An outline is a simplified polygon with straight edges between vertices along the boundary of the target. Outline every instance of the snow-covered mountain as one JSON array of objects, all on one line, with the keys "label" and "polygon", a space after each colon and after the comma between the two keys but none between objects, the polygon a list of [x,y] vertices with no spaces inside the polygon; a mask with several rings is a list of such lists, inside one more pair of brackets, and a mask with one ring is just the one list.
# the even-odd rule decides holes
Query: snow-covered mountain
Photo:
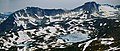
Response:
[{"label": "snow-covered mountain", "polygon": [[[86,19],[97,18],[102,18],[111,17],[116,18],[117,14],[114,14],[118,12],[118,10],[113,7],[112,7],[108,5],[102,5],[98,4],[95,2],[88,2],[83,5],[74,9],[70,10],[55,9],[43,9],[36,7],[27,7],[27,8],[16,11],[12,14],[10,15],[8,19],[1,24],[0,27],[1,31],[3,32],[2,28],[3,29],[6,29],[9,31],[11,30],[9,30],[8,29],[10,29],[8,28],[12,29],[14,24],[15,26],[16,24],[15,28],[20,27],[24,28],[25,29],[31,28],[32,26],[32,28],[39,25],[44,25],[44,22],[48,21],[52,18],[50,17],[70,17],[68,16],[73,17],[78,17],[82,19]],[[9,26],[5,25],[8,24],[9,24]],[[52,20],[50,21],[54,21],[56,20]],[[4,26],[6,27],[3,27]]]},{"label": "snow-covered mountain", "polygon": [[15,28],[16,31],[17,27],[24,28],[22,29],[27,29],[27,28],[39,25],[40,22],[42,21],[43,24],[46,20],[47,19],[43,17],[48,16],[53,16],[57,14],[60,14],[66,11],[62,10],[63,9],[43,9],[36,7],[27,7],[27,8],[16,11],[12,14],[10,15],[8,19],[1,24],[0,28],[0,32],[9,31],[11,30],[9,29]]},{"label": "snow-covered mountain", "polygon": [[[114,7],[110,5],[103,4],[99,4],[95,2],[88,2],[83,5],[71,10],[55,9],[43,9],[36,7],[29,7],[16,11],[9,16],[4,22],[0,24],[0,31],[1,39],[3,42],[1,42],[2,46],[0,46],[2,49],[2,47],[6,49],[11,49],[13,45],[14,46],[20,47],[21,46],[38,49],[40,49],[38,48],[50,50],[53,48],[66,48],[73,45],[77,48],[82,46],[79,45],[84,45],[82,50],[85,51],[88,46],[94,41],[100,40],[101,42],[102,40],[101,44],[106,44],[102,38],[105,37],[110,34],[111,37],[108,38],[115,39],[120,39],[118,38],[117,38],[113,35],[112,37],[111,34],[112,30],[116,30],[116,28],[120,28],[120,23],[118,17],[119,10]],[[110,44],[107,45],[110,45],[114,42],[109,41]],[[115,36],[117,34],[116,32]],[[4,41],[6,43],[3,43]],[[119,49],[118,47],[117,49]],[[105,50],[104,48],[103,50]]]},{"label": "snow-covered mountain", "polygon": [[99,6],[101,6],[95,2],[88,2],[83,5],[72,10],[72,11],[76,11],[77,12],[82,10],[84,13],[91,13],[89,14],[96,12],[100,11],[99,10]]},{"label": "snow-covered mountain", "polygon": [[7,19],[9,15],[4,13],[0,13],[0,24],[5,20]]},{"label": "snow-covered mountain", "polygon": [[78,11],[82,12],[82,14],[80,14],[80,16],[86,14],[87,14],[87,17],[90,18],[94,16],[95,17],[104,17],[102,18],[107,17],[111,17],[117,15],[114,13],[118,12],[118,10],[114,8],[114,6],[106,4],[98,4],[95,2],[88,2],[83,5],[72,10],[73,11],[79,12]]}]

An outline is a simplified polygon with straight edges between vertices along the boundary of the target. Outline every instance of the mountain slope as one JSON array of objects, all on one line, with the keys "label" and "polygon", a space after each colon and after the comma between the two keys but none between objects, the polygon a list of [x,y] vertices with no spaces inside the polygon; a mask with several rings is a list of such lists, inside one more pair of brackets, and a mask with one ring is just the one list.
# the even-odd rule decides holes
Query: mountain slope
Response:
[{"label": "mountain slope", "polygon": [[[28,7],[24,9],[19,10],[10,15],[1,25],[0,23],[0,30],[1,36],[0,40],[4,42],[0,42],[1,46],[0,47],[2,47],[6,49],[13,50],[14,48],[12,47],[24,47],[32,49],[33,48],[37,51],[41,50],[54,51],[58,50],[62,51],[64,50],[71,51],[69,50],[82,51],[96,51],[100,50],[102,51],[106,50],[110,50],[115,47],[117,48],[113,50],[119,49],[120,47],[116,46],[116,44],[119,45],[119,35],[120,21],[117,17],[117,12],[119,12],[118,10],[111,6],[110,5],[98,4],[95,2],[88,2],[83,5],[72,10],[68,10],[56,9],[43,9],[36,7]],[[22,50],[23,48],[19,49]],[[117,31],[117,33],[114,32]],[[105,47],[107,48],[102,48]],[[4,43],[5,42],[7,43]]]},{"label": "mountain slope", "polygon": [[39,25],[38,21],[42,21],[40,20],[44,19],[44,16],[53,16],[59,14],[66,12],[65,11],[61,9],[43,9],[36,7],[27,7],[27,8],[19,10],[10,15],[8,19],[5,19],[7,20],[3,22],[0,26],[0,32],[11,31],[15,29],[16,29],[21,26],[22,27],[25,29],[27,29],[27,28]]}]

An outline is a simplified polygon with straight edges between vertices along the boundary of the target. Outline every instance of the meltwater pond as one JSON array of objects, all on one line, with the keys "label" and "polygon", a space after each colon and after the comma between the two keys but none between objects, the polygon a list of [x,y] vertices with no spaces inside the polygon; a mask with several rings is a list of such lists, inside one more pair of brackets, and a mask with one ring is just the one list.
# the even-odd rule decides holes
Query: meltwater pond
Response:
[{"label": "meltwater pond", "polygon": [[68,42],[73,43],[85,41],[89,39],[90,39],[88,34],[84,34],[79,32],[80,33],[75,33],[64,35],[63,35],[59,37],[67,43],[70,43]]}]

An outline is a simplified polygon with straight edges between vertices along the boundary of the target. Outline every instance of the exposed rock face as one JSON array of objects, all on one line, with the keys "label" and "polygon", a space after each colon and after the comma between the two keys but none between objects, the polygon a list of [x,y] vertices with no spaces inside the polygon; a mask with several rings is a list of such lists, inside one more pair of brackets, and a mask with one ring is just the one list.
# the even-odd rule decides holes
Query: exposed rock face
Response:
[{"label": "exposed rock face", "polygon": [[90,14],[94,12],[98,12],[99,11],[99,7],[100,5],[95,2],[88,2],[83,5],[72,10],[76,11],[80,11],[81,8],[84,12],[90,13]]}]

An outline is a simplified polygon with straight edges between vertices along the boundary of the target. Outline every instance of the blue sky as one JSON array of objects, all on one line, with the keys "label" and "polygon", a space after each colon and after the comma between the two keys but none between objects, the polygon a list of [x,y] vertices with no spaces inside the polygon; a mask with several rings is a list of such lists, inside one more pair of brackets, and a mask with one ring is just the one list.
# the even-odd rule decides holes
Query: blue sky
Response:
[{"label": "blue sky", "polygon": [[[79,6],[84,4],[86,2],[91,1],[93,0],[0,0],[0,12],[5,12],[14,11],[24,8],[28,6],[33,6],[43,8],[59,8],[68,9],[72,9]],[[103,4],[107,4],[116,5],[120,5],[120,0],[94,0],[97,2]]]}]

